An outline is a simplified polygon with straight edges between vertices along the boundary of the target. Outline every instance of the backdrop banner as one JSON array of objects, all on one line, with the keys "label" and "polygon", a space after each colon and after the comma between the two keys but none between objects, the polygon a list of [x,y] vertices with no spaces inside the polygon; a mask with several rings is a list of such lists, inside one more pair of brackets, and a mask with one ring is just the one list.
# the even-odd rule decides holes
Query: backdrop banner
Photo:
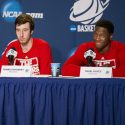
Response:
[{"label": "backdrop banner", "polygon": [[62,64],[63,64],[66,59],[71,55],[79,44],[87,41],[91,41],[96,22],[101,19],[106,19],[110,20],[114,23],[115,27],[115,32],[113,38],[120,41],[125,42],[125,19],[123,15],[124,15],[125,2],[124,0],[119,1],[111,0],[71,0],[67,1],[61,0],[62,1],[54,0],[19,0],[1,0],[0,3],[0,48],[0,56],[5,49],[7,44],[14,39],[16,39],[14,23],[15,19],[18,15],[22,13],[26,13],[30,15],[34,18],[35,22],[35,30],[33,36],[41,38],[49,42],[50,46],[51,45],[54,62],[58,62]]}]

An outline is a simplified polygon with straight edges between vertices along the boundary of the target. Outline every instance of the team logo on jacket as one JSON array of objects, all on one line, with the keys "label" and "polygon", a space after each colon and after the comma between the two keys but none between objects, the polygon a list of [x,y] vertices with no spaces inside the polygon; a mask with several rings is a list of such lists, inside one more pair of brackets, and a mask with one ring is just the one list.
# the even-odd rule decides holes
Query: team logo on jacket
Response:
[{"label": "team logo on jacket", "polygon": [[32,58],[28,58],[24,59],[16,58],[14,61],[14,65],[28,66],[32,66],[32,70],[33,74],[40,74],[39,68],[38,59],[39,58],[36,57]]},{"label": "team logo on jacket", "polygon": [[69,15],[70,20],[78,23],[80,23],[83,25],[77,25],[77,27],[74,25],[73,24],[70,28],[71,31],[75,31],[77,30],[79,32],[90,32],[94,31],[95,26],[93,25],[102,17],[104,10],[108,7],[110,0],[77,0],[74,4],[70,10],[71,10],[70,17]]},{"label": "team logo on jacket", "polygon": [[94,64],[98,67],[103,67],[104,65],[108,65],[112,67],[114,70],[116,67],[116,60],[114,59],[107,60],[103,59],[105,60],[93,60]]}]

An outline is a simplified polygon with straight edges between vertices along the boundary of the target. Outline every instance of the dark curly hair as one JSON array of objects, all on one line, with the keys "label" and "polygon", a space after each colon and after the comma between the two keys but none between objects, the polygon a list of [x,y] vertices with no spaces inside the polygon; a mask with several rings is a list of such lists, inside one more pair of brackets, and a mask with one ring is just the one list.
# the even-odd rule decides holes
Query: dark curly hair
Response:
[{"label": "dark curly hair", "polygon": [[95,27],[97,27],[97,26],[106,28],[110,34],[113,34],[114,32],[114,26],[112,22],[111,21],[102,19],[103,20],[99,20],[96,24]]}]

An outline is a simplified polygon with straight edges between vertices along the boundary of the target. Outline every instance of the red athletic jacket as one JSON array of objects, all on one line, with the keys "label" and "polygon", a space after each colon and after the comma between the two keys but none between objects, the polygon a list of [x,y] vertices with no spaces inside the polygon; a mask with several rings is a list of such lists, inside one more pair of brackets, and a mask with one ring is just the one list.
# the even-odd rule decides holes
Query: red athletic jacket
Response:
[{"label": "red athletic jacket", "polygon": [[70,57],[64,64],[62,68],[62,75],[69,76],[79,76],[80,74],[80,67],[83,66],[87,65],[87,61],[84,56],[84,53],[90,48],[92,48],[96,54],[96,56],[94,60],[93,59],[93,64],[96,64],[96,66],[103,66],[104,64],[108,64],[112,67],[113,71],[113,76],[116,77],[125,77],[125,44],[117,41],[113,41],[112,39],[110,49],[104,54],[100,54],[96,48],[95,46],[95,42],[89,42],[81,44],[76,51],[73,56]]},{"label": "red athletic jacket", "polygon": [[51,50],[49,44],[45,41],[37,38],[33,38],[33,45],[31,49],[26,53],[23,53],[22,49],[18,40],[15,40],[9,43],[7,47],[2,56],[1,61],[1,65],[8,65],[8,58],[6,56],[8,51],[13,47],[15,48],[17,52],[17,56],[14,59],[14,65],[31,65],[33,69],[33,73],[36,74],[51,74],[51,71],[50,64],[52,61],[52,57]]}]

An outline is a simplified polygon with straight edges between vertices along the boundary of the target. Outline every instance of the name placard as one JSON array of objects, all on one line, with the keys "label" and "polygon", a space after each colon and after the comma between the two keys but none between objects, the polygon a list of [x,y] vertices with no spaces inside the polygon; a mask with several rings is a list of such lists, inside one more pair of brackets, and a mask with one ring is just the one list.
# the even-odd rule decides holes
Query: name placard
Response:
[{"label": "name placard", "polygon": [[110,67],[81,67],[80,72],[80,77],[83,78],[111,78],[112,76],[112,68]]},{"label": "name placard", "polygon": [[30,66],[22,66],[12,65],[14,66],[3,65],[1,69],[1,77],[30,77],[32,74],[32,67]]}]

